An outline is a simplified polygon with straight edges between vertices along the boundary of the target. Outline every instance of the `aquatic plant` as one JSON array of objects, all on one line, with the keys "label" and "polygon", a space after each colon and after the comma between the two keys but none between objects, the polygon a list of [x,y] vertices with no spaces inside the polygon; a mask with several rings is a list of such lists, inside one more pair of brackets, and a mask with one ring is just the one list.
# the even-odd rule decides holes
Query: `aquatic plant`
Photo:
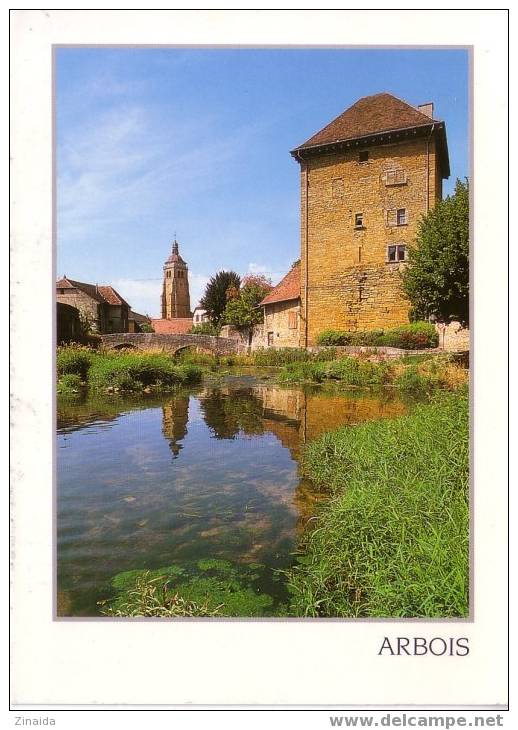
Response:
[{"label": "aquatic plant", "polygon": [[113,597],[99,602],[101,614],[111,616],[146,616],[169,617],[189,616],[206,617],[217,616],[226,617],[243,616],[250,617],[257,616],[286,615],[286,605],[274,606],[274,600],[272,596],[261,591],[256,584],[264,568],[262,564],[241,565],[214,558],[207,558],[184,566],[173,565],[153,571],[133,570],[118,574],[112,581]]}]

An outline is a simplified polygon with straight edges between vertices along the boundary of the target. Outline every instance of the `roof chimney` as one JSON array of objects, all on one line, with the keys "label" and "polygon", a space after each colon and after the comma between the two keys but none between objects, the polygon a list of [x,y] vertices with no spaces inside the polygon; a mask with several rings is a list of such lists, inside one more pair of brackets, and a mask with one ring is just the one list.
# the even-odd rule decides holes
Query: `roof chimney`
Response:
[{"label": "roof chimney", "polygon": [[433,111],[434,107],[433,102],[428,102],[428,103],[420,105],[417,106],[418,111],[419,111],[423,114],[433,119]]}]

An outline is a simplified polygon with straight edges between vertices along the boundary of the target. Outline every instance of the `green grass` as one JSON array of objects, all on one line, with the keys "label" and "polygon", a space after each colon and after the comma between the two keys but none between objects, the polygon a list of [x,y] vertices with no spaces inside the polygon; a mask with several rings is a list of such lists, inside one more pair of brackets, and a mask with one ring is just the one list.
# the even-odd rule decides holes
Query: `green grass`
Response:
[{"label": "green grass", "polygon": [[454,393],[440,393],[428,404],[416,406],[410,414],[397,419],[376,421],[331,432],[307,446],[303,458],[303,472],[330,495],[320,506],[314,526],[300,547],[300,562],[289,573],[293,613],[306,616],[373,617],[460,617],[468,614],[468,463],[469,445],[467,388],[462,388]]}]

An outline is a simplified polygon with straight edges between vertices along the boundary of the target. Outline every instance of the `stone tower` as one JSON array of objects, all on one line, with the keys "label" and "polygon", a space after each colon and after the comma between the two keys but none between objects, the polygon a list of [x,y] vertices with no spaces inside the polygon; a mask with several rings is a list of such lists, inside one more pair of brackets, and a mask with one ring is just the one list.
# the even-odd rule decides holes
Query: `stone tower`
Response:
[{"label": "stone tower", "polygon": [[433,105],[429,103],[416,108],[386,92],[361,99],[291,153],[300,164],[301,176],[301,346],[314,345],[321,330],[333,329],[346,331],[384,329],[408,323],[410,306],[401,288],[401,274],[408,256],[408,247],[414,242],[421,216],[429,211],[442,196],[442,180],[450,175],[447,142],[444,122],[433,118]]},{"label": "stone tower", "polygon": [[163,289],[161,297],[161,305],[162,319],[192,318],[192,314],[190,308],[190,301],[188,277],[188,268],[186,263],[179,254],[178,242],[175,237],[172,247],[171,255],[167,259],[163,268],[164,273],[163,284]]}]

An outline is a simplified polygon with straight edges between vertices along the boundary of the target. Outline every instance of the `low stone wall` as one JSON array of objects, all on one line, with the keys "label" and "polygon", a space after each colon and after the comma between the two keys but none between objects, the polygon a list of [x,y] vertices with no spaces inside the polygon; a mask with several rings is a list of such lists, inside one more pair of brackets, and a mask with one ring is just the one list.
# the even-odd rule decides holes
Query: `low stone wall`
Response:
[{"label": "low stone wall", "polygon": [[452,322],[447,325],[443,324],[436,324],[435,327],[439,335],[439,345],[442,350],[452,352],[470,351],[470,330],[464,327],[458,322]]},{"label": "low stone wall", "polygon": [[400,358],[406,355],[437,354],[443,353],[443,350],[438,348],[431,348],[419,350],[412,350],[382,346],[377,347],[367,346],[313,346],[307,348],[310,353],[317,353],[332,350],[336,351],[337,356],[350,357],[364,355],[368,355],[382,359],[387,359]]},{"label": "low stone wall", "polygon": [[184,348],[191,347],[200,351],[209,352],[219,355],[236,354],[247,350],[239,341],[234,339],[204,335],[186,335],[143,333],[118,333],[101,336],[102,346],[109,349],[135,348],[143,350],[152,349],[168,351],[174,353]]}]

